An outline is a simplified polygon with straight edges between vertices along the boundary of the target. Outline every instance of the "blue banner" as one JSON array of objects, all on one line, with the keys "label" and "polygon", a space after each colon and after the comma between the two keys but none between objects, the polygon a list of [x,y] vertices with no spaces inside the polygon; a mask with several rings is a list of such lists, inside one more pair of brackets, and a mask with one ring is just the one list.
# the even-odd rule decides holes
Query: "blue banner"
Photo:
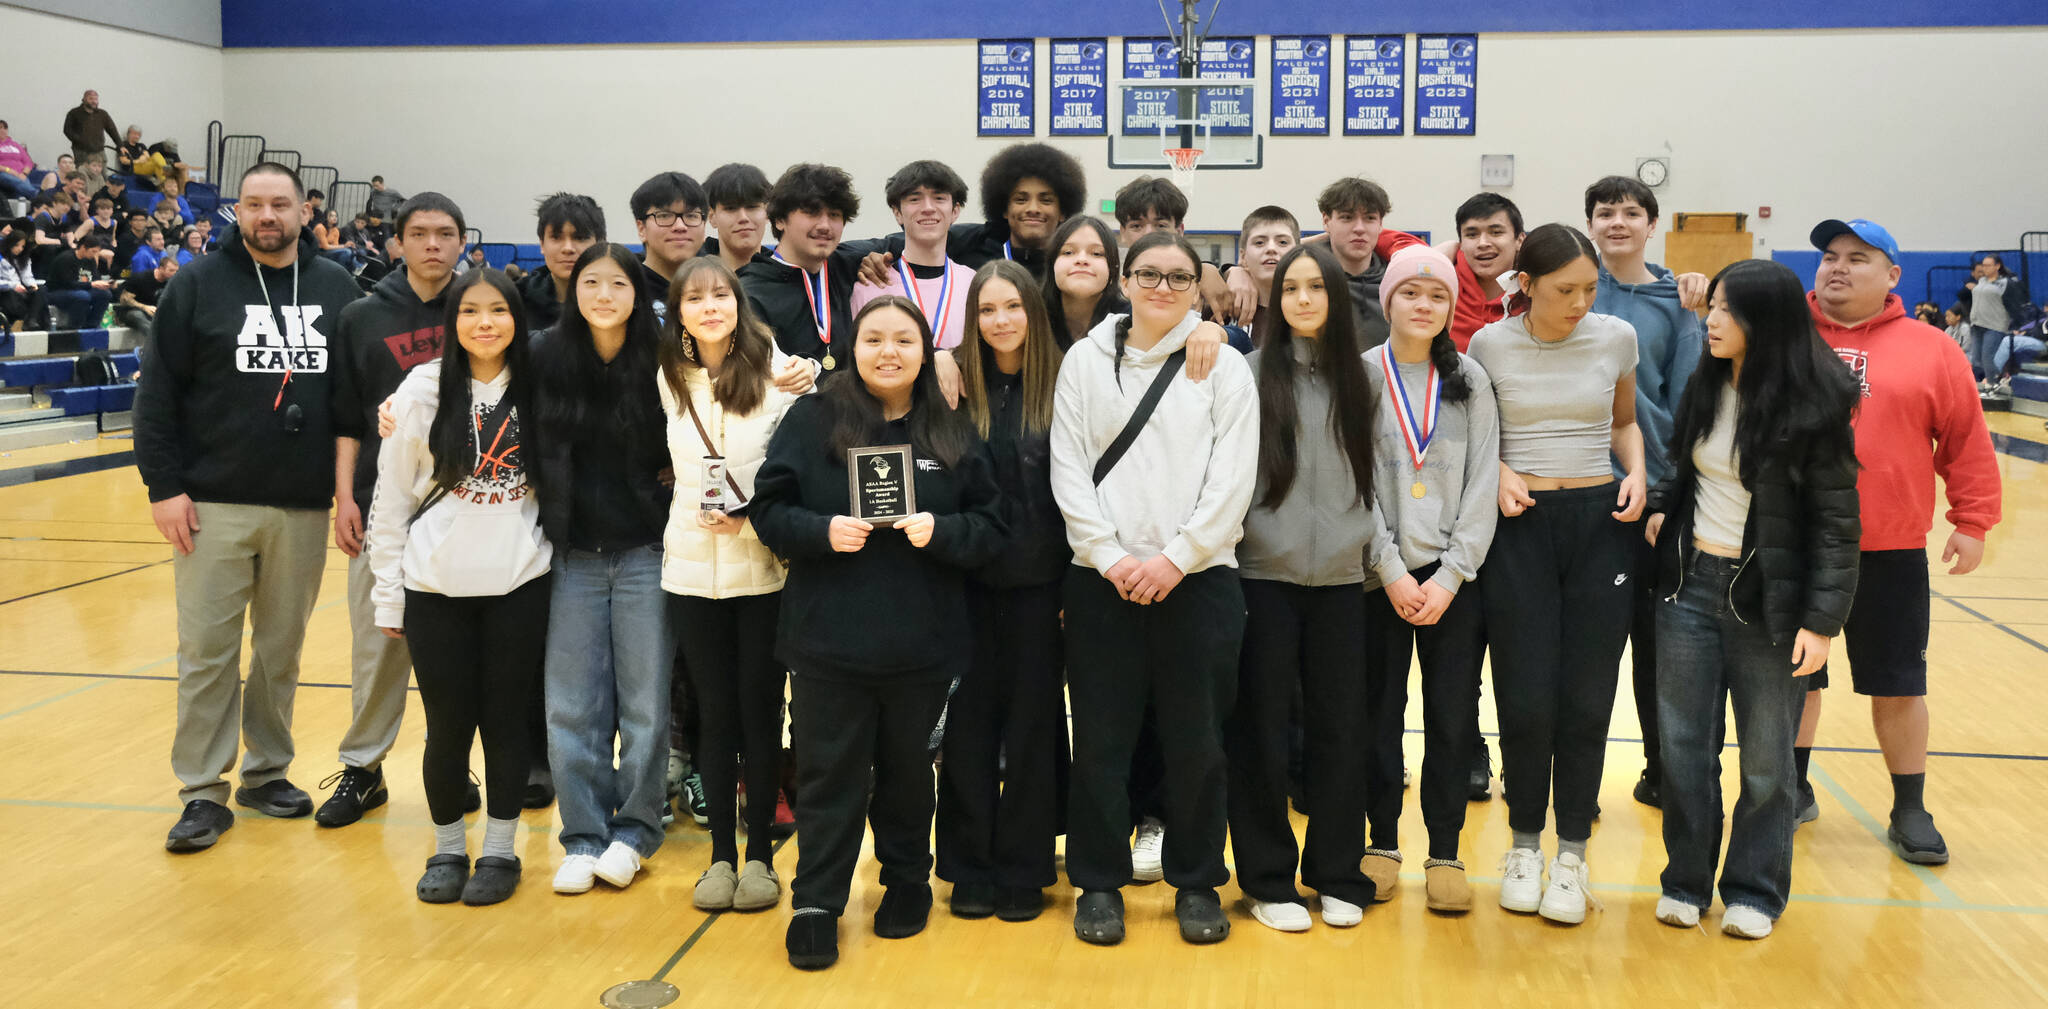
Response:
[{"label": "blue banner", "polygon": [[1055,39],[1050,41],[1050,136],[1101,136],[1107,133],[1107,92],[1108,43],[1106,38]]},{"label": "blue banner", "polygon": [[[1254,88],[1248,87],[1225,89],[1205,89],[1197,94],[1197,114],[1210,119],[1212,136],[1248,136],[1254,132]],[[1252,37],[1222,37],[1202,40],[1198,78],[1251,78],[1255,71],[1255,45]]]},{"label": "blue banner", "polygon": [[1345,36],[1344,43],[1343,134],[1347,136],[1399,136],[1405,132],[1406,37],[1402,35]]},{"label": "blue banner", "polygon": [[[1162,126],[1177,117],[1178,95],[1173,89],[1124,88],[1122,96],[1120,132],[1126,135],[1157,134]],[[1169,39],[1128,37],[1122,40],[1123,77],[1127,79],[1178,78],[1178,46]]]},{"label": "blue banner", "polygon": [[1026,39],[983,39],[978,42],[978,105],[977,126],[978,136],[1031,136],[1035,135],[1034,40]]},{"label": "blue banner", "polygon": [[1417,47],[1414,119],[1416,135],[1473,135],[1475,131],[1477,39],[1473,34],[1417,35]]},{"label": "blue banner", "polygon": [[1275,135],[1329,135],[1330,38],[1326,36],[1274,36],[1272,40],[1270,134]]}]

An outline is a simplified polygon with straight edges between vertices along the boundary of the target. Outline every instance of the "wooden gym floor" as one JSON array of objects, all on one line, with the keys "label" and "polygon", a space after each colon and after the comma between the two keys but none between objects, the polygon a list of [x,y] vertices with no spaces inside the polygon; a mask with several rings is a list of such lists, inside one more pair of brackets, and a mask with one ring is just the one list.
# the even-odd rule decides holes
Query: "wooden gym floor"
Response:
[{"label": "wooden gym floor", "polygon": [[[518,845],[528,875],[512,901],[489,909],[421,905],[412,890],[431,841],[417,774],[422,728],[416,704],[389,764],[392,802],[358,825],[334,831],[237,810],[240,824],[210,853],[174,857],[161,844],[180,809],[167,763],[175,698],[172,574],[122,439],[8,453],[0,467],[0,834],[16,861],[0,878],[0,1004],[14,1006],[585,1007],[616,982],[660,977],[682,988],[681,1006],[940,1005],[1223,1006],[1371,1002],[1437,1005],[2039,1006],[2048,1003],[2048,877],[2041,854],[2048,823],[2048,753],[2040,685],[2048,654],[2048,439],[2037,419],[1997,414],[2007,512],[1978,574],[1934,577],[1933,750],[1928,798],[1955,856],[1945,868],[1908,867],[1882,841],[1889,791],[1866,711],[1839,674],[1812,766],[1822,816],[1797,834],[1793,902],[1774,936],[1758,944],[1662,926],[1651,917],[1663,858],[1657,813],[1629,799],[1642,760],[1625,674],[1590,865],[1603,910],[1572,930],[1497,908],[1495,865],[1508,839],[1503,802],[1472,803],[1463,845],[1480,904],[1462,919],[1432,916],[1421,901],[1422,830],[1411,794],[1403,837],[1411,862],[1400,894],[1354,929],[1275,934],[1231,906],[1235,933],[1220,947],[1191,948],[1177,939],[1166,885],[1128,890],[1130,939],[1112,950],[1083,946],[1070,933],[1071,890],[1033,924],[955,921],[939,905],[926,932],[907,941],[876,940],[867,923],[879,893],[872,862],[863,863],[835,969],[811,975],[787,967],[782,946],[787,910],[708,917],[690,907],[690,891],[709,854],[703,832],[684,821],[631,889],[559,898],[547,888],[558,857],[553,809],[527,813]],[[308,642],[297,706],[295,783],[309,789],[338,765],[333,751],[349,716],[344,556],[332,552]],[[1419,705],[1411,705],[1410,764],[1420,768]],[[785,880],[793,875],[800,835],[777,859]]]}]

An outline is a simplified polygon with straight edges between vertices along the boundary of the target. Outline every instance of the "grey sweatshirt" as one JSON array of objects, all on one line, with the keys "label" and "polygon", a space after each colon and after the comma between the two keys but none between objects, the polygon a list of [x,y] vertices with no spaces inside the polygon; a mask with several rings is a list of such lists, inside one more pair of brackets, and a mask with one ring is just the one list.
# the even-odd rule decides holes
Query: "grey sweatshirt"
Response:
[{"label": "grey sweatshirt", "polygon": [[[1370,549],[1366,588],[1377,588],[1431,562],[1442,561],[1431,581],[1453,593],[1474,577],[1485,560],[1498,521],[1499,431],[1493,387],[1481,366],[1461,353],[1460,368],[1471,391],[1463,401],[1442,400],[1434,433],[1421,470],[1415,468],[1395,414],[1401,408],[1389,394],[1379,351],[1366,353],[1367,372],[1379,399],[1375,430],[1375,529]],[[1420,363],[1396,365],[1419,415],[1429,365]],[[1425,488],[1422,498],[1412,494],[1417,482]]]},{"label": "grey sweatshirt", "polygon": [[[1375,533],[1375,521],[1370,503],[1360,500],[1349,462],[1331,426],[1333,404],[1327,382],[1313,363],[1318,347],[1313,339],[1296,339],[1290,342],[1296,364],[1293,386],[1298,414],[1296,475],[1283,500],[1274,508],[1261,506],[1269,484],[1260,478],[1244,521],[1244,537],[1237,550],[1241,576],[1313,587],[1361,584],[1367,577],[1363,552]],[[1256,377],[1263,350],[1247,356],[1250,371]]]}]

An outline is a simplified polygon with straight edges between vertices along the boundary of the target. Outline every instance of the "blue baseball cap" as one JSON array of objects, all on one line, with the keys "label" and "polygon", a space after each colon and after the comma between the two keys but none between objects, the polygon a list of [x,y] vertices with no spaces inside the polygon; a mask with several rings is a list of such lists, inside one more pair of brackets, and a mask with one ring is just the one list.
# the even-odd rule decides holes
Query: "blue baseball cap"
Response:
[{"label": "blue baseball cap", "polygon": [[1832,219],[1821,222],[1811,231],[1810,240],[1815,248],[1824,251],[1835,238],[1845,234],[1850,234],[1886,255],[1895,265],[1899,259],[1897,243],[1883,227],[1869,220],[1860,218],[1846,221]]}]

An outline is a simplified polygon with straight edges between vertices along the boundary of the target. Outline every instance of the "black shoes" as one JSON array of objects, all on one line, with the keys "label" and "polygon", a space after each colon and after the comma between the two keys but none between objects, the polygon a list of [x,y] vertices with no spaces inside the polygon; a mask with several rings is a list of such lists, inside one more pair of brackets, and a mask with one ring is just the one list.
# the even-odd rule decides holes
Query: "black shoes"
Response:
[{"label": "black shoes", "polygon": [[1045,903],[1043,890],[1035,887],[1006,887],[996,889],[994,909],[995,916],[1004,922],[1021,922],[1033,920],[1042,913]]},{"label": "black shoes", "polygon": [[474,870],[461,890],[461,900],[468,906],[483,906],[501,902],[509,898],[516,888],[521,872],[521,862],[517,857],[483,856],[476,860]]},{"label": "black shoes", "polygon": [[439,854],[430,857],[416,887],[417,898],[423,902],[437,904],[454,903],[462,897],[470,875],[469,859],[465,855]]},{"label": "black shoes", "polygon": [[522,796],[522,808],[530,810],[545,808],[554,802],[556,795],[550,771],[543,766],[537,766],[529,773],[529,779]]},{"label": "black shoes", "polygon": [[319,807],[314,819],[320,826],[333,828],[349,825],[359,821],[367,811],[382,805],[389,799],[381,769],[369,770],[344,764],[342,770],[322,781],[319,786],[323,789],[332,788],[334,793]]},{"label": "black shoes", "polygon": [[1214,890],[1183,889],[1176,896],[1175,913],[1183,939],[1189,943],[1204,944],[1219,942],[1228,936],[1230,929],[1229,921],[1220,905],[1220,899]]},{"label": "black shoes", "polygon": [[1469,771],[1468,786],[1468,799],[1472,801],[1488,801],[1491,796],[1490,790],[1491,778],[1490,755],[1485,741],[1480,739]]},{"label": "black shoes", "polygon": [[1817,804],[1816,796],[1810,782],[1802,780],[1799,787],[1798,811],[1795,821],[1795,831],[1800,825],[1817,820],[1820,814]]},{"label": "black shoes", "polygon": [[786,935],[786,945],[789,961],[793,967],[808,970],[828,968],[837,962],[838,952],[836,931],[838,916],[822,908],[797,908],[793,914]]},{"label": "black shoes", "polygon": [[878,937],[893,939],[905,938],[918,934],[926,927],[933,900],[932,891],[928,884],[920,885],[902,885],[887,887],[874,916],[872,929]]},{"label": "black shoes", "polygon": [[207,800],[193,800],[185,805],[181,818],[168,833],[165,846],[168,851],[184,853],[201,851],[211,847],[225,831],[234,827],[234,816],[228,808],[218,803]]},{"label": "black shoes", "polygon": [[245,786],[237,788],[234,794],[235,802],[276,818],[296,818],[310,815],[314,811],[310,795],[282,778],[254,787]]},{"label": "black shoes", "polygon": [[1074,919],[1074,929],[1078,938],[1095,945],[1114,945],[1121,942],[1125,936],[1124,917],[1124,904],[1120,891],[1085,891],[1077,901]]},{"label": "black shoes", "polygon": [[1633,791],[1633,799],[1643,805],[1661,809],[1661,787],[1660,776],[1653,776],[1647,768],[1638,779]]},{"label": "black shoes", "polygon": [[1949,854],[1942,836],[1935,827],[1932,816],[1923,809],[1894,809],[1891,816],[1888,838],[1897,848],[1901,858],[1912,864],[1927,865],[1946,864],[1949,860]]},{"label": "black shoes", "polygon": [[950,909],[953,916],[965,919],[980,919],[989,917],[997,911],[998,890],[994,885],[983,883],[956,883],[953,888],[949,900]]}]

